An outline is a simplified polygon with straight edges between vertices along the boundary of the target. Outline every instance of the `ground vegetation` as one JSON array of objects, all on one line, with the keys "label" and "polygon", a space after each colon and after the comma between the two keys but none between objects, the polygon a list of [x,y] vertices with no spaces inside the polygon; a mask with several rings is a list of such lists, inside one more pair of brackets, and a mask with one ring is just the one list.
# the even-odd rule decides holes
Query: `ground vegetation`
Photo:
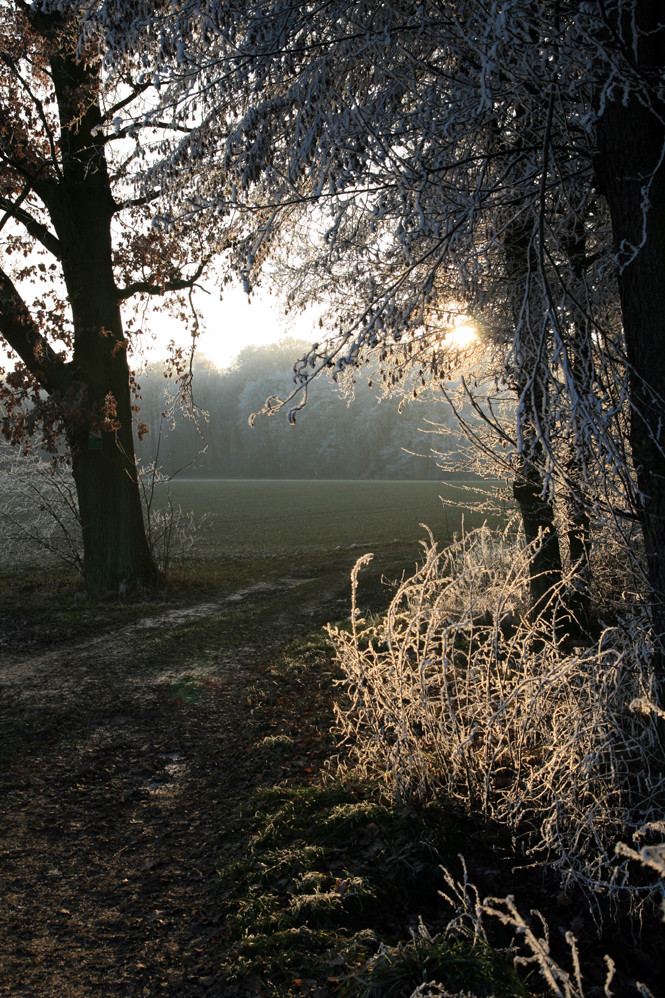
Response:
[{"label": "ground vegetation", "polygon": [[[334,702],[344,707],[343,671],[320,624],[348,614],[348,552],[329,551],[322,573],[320,552],[298,560],[258,556],[193,562],[169,588],[149,598],[90,598],[69,570],[2,572],[2,743],[0,753],[3,802],[1,862],[3,875],[0,993],[8,995],[189,995],[354,996],[474,994],[504,998],[551,993],[573,998],[602,992],[608,969],[602,954],[611,953],[615,964],[609,995],[636,998],[635,978],[655,988],[662,969],[661,925],[645,919],[638,944],[626,945],[626,925],[608,925],[600,940],[587,910],[557,888],[558,879],[515,868],[518,858],[501,827],[446,802],[397,801],[354,767],[336,768],[337,737],[332,731]],[[385,605],[385,576],[399,575],[403,558],[377,548],[375,561],[362,573],[355,606],[368,619]],[[566,931],[577,938],[578,971],[564,938]],[[527,910],[538,908],[548,928]],[[514,966],[526,981],[516,983]]]}]

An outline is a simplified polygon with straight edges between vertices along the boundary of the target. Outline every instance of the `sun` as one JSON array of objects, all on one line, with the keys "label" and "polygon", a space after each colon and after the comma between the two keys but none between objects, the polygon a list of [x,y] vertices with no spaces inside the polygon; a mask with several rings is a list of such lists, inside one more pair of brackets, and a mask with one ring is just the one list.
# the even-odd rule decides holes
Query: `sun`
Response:
[{"label": "sun", "polygon": [[446,335],[445,338],[448,343],[458,349],[465,349],[471,345],[477,338],[477,328],[472,324],[467,322],[463,322],[455,325]]}]

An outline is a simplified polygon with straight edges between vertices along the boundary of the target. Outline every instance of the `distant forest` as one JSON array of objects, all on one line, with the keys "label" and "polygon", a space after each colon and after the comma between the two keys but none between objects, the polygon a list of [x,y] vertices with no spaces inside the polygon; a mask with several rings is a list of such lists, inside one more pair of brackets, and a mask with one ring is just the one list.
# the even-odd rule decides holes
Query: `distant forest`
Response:
[{"label": "distant forest", "polygon": [[193,395],[199,411],[196,420],[176,408],[174,429],[169,418],[163,418],[176,386],[164,376],[163,362],[150,363],[136,378],[140,386],[141,420],[149,431],[137,444],[138,457],[144,465],[156,460],[163,473],[170,477],[184,467],[187,477],[225,478],[344,479],[439,479],[443,477],[430,448],[442,448],[443,439],[420,430],[431,429],[426,420],[442,423],[448,420],[446,407],[427,393],[404,404],[399,412],[399,397],[381,397],[380,387],[368,385],[368,380],[357,373],[352,391],[332,390],[325,384],[311,388],[306,408],[298,414],[296,425],[289,425],[284,411],[273,417],[260,416],[252,428],[247,421],[250,414],[260,409],[269,394],[287,395],[292,385],[292,364],[310,345],[290,338],[272,346],[244,348],[232,366],[222,371],[204,357],[194,359]]}]

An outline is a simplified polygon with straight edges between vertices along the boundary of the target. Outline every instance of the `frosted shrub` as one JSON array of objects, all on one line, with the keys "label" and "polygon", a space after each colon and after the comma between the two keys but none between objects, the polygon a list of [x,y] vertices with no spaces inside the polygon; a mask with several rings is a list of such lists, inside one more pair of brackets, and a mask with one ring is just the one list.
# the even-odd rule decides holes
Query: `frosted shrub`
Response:
[{"label": "frosted shrub", "polygon": [[[193,547],[196,533],[208,517],[204,516],[196,517],[192,511],[184,511],[180,504],[174,504],[168,485],[170,479],[163,475],[153,462],[146,466],[139,466],[139,486],[145,514],[146,534],[150,548],[160,570],[166,575],[174,560],[182,560]],[[165,501],[156,503],[158,490],[165,490]]]},{"label": "frosted shrub", "polygon": [[181,505],[174,503],[169,493],[164,507],[151,508],[146,530],[149,545],[160,570],[166,574],[172,566],[174,561],[182,561],[193,548],[196,534],[204,518],[195,516],[194,512],[183,510]]},{"label": "frosted shrub", "polygon": [[[42,564],[59,560],[83,575],[83,557],[81,529],[76,490],[70,468],[64,464],[54,464],[34,455],[25,455],[3,447],[0,451],[0,548],[4,565],[25,564]],[[146,524],[146,533],[151,550],[160,570],[166,574],[174,559],[183,559],[193,545],[196,534],[204,519],[184,510],[172,501],[170,493],[165,492],[165,500],[157,502],[157,488],[167,484],[167,480],[153,466],[139,469],[139,483]]]},{"label": "frosted shrub", "polygon": [[352,575],[354,613],[351,632],[331,628],[348,698],[338,710],[339,727],[361,766],[382,773],[396,798],[442,795],[507,827],[519,839],[528,862],[557,869],[564,887],[578,885],[593,899],[600,893],[616,902],[628,884],[627,858],[615,856],[615,842],[633,836],[644,823],[656,817],[663,792],[662,757],[657,734],[655,679],[649,663],[649,632],[639,606],[596,637],[571,637],[565,626],[564,597],[573,580],[565,577],[548,610],[532,621],[527,613],[529,551],[509,528],[501,534],[484,527],[468,533],[440,553],[430,538],[422,566],[399,587],[386,615],[378,624],[355,619],[355,593],[360,569],[370,556],[358,561]]},{"label": "frosted shrub", "polygon": [[76,492],[70,469],[61,465],[54,465],[34,455],[24,455],[3,447],[0,453],[0,546],[3,564],[39,564],[56,561],[63,561],[82,575],[83,569],[81,531]]}]

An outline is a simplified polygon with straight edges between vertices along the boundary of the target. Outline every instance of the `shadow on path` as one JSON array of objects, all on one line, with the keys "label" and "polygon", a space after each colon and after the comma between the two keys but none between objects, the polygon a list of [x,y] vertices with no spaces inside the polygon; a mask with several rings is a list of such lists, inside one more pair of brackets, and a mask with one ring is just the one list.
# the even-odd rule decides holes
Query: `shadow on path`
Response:
[{"label": "shadow on path", "polygon": [[212,602],[158,614],[87,641],[47,649],[33,656],[7,656],[0,673],[0,723],[3,734],[0,819],[0,995],[76,998],[80,996],[192,996],[233,994],[217,971],[226,933],[220,917],[221,886],[214,872],[218,842],[231,816],[257,785],[278,780],[284,771],[252,748],[261,734],[256,702],[270,694],[261,678],[262,664],[294,635],[294,612],[310,629],[339,614],[343,588],[325,595],[307,579],[284,579],[277,583],[257,583]]}]

